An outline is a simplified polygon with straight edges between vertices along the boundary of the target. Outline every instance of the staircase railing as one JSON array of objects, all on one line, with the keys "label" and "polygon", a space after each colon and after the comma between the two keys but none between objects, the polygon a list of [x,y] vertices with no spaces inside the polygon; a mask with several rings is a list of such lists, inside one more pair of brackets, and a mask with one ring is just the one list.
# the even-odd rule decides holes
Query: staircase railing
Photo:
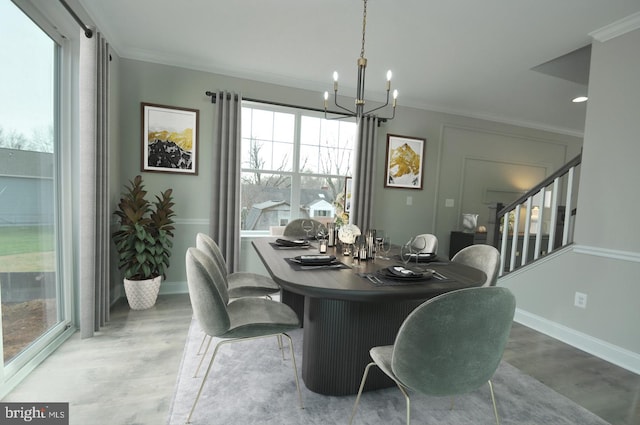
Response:
[{"label": "staircase railing", "polygon": [[573,229],[576,211],[575,207],[577,199],[579,179],[577,175],[581,162],[581,153],[508,206],[496,205],[496,216],[490,222],[488,227],[487,242],[498,248],[501,254],[500,276],[515,270],[573,242]]}]

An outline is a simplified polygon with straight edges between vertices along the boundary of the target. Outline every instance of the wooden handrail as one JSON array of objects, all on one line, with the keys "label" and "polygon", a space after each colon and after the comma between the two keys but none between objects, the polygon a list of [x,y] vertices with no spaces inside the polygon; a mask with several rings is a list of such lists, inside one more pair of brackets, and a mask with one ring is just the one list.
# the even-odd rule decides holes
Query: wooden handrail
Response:
[{"label": "wooden handrail", "polygon": [[522,203],[531,196],[550,184],[558,177],[562,176],[568,172],[570,168],[574,167],[581,163],[581,153],[568,162],[562,167],[528,191],[520,197],[497,212],[497,217],[500,217],[516,207],[515,206]]}]

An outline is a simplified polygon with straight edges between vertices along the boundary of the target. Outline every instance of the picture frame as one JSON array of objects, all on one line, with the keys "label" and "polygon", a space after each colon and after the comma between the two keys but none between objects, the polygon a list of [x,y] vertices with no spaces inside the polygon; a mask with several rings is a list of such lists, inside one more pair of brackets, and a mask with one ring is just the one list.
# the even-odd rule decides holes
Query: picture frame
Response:
[{"label": "picture frame", "polygon": [[198,162],[199,110],[172,106],[141,102],[142,129],[141,134],[141,170],[145,172],[163,172],[192,175],[198,175]]},{"label": "picture frame", "polygon": [[385,163],[385,181],[384,186],[390,188],[414,189],[423,190],[423,185],[424,163],[426,151],[426,139],[392,134],[387,134],[387,141]]}]

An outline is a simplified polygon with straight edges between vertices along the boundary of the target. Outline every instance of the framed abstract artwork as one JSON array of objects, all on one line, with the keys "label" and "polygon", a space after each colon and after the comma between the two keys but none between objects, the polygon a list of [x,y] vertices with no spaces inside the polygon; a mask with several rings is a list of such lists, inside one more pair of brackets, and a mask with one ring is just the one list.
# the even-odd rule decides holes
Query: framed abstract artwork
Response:
[{"label": "framed abstract artwork", "polygon": [[426,139],[411,137],[388,134],[387,139],[385,166],[385,187],[393,188],[416,189],[423,189],[423,173],[425,154]]},{"label": "framed abstract artwork", "polygon": [[142,171],[157,172],[165,172],[194,175],[198,175],[198,154],[199,110],[147,103],[141,103],[142,125],[141,156],[142,162],[141,167]]}]

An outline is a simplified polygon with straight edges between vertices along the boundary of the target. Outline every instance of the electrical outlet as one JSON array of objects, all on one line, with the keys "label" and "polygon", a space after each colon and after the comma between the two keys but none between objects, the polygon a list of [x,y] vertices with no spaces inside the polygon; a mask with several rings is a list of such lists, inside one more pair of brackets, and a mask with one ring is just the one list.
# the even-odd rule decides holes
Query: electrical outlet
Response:
[{"label": "electrical outlet", "polygon": [[575,292],[574,302],[574,306],[581,308],[586,308],[587,304],[587,294],[579,292]]},{"label": "electrical outlet", "polygon": [[412,196],[407,196],[406,201],[406,205],[410,206],[413,205],[413,200]]}]

